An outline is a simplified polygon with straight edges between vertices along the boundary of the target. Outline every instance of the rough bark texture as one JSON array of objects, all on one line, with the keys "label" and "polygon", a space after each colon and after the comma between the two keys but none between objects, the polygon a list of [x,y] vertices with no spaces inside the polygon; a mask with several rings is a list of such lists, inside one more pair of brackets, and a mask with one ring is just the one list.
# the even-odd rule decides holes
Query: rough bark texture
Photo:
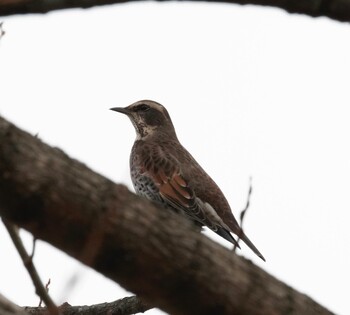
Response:
[{"label": "rough bark texture", "polygon": [[[315,17],[325,16],[337,20],[350,22],[350,0],[249,0],[216,1],[210,0],[205,1],[206,2],[216,2],[246,5],[249,4],[277,7],[285,10],[290,13],[297,13],[304,14]],[[135,1],[121,0],[123,1],[111,0],[58,0],[54,1],[50,0],[44,0],[40,1],[36,0],[4,0],[0,2],[0,16],[3,16],[16,14],[39,13],[46,13],[53,10],[72,8],[88,8],[93,6],[131,2],[137,2]],[[163,3],[166,0],[156,0]]]},{"label": "rough bark texture", "polygon": [[95,173],[79,162],[70,158],[59,149],[50,147],[39,140],[24,132],[0,117],[0,215],[31,232],[36,237],[46,241],[117,282],[130,291],[135,293],[148,303],[156,306],[171,314],[213,314],[260,315],[264,314],[327,315],[331,313],[308,297],[287,286],[251,263],[196,232],[188,221],[133,194],[124,185],[118,185]]},{"label": "rough bark texture", "polygon": [[[66,303],[59,307],[61,315],[106,315],[130,315],[139,313],[143,313],[151,308],[144,303],[136,296],[132,296],[130,297],[126,297],[110,303],[104,303],[88,306],[72,306]],[[25,310],[27,314],[34,315],[48,315],[46,307],[38,308],[40,307],[26,307]]]}]

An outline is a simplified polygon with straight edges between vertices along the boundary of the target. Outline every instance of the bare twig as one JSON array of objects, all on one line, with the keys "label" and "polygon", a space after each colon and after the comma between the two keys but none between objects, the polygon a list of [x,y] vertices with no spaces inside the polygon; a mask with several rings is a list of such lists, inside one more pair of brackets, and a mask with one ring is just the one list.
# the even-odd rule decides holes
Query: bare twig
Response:
[{"label": "bare twig", "polygon": [[38,240],[34,237],[33,236],[32,247],[32,252],[30,256],[31,259],[35,258],[34,257],[36,246],[36,240]]},{"label": "bare twig", "polygon": [[250,200],[252,192],[252,177],[250,177],[249,180],[249,188],[248,192],[246,205],[244,209],[241,211],[240,216],[240,223],[241,227],[242,227],[245,215],[250,205]]},{"label": "bare twig", "polygon": [[234,251],[236,251],[237,246],[241,238],[243,231],[243,223],[245,216],[246,213],[250,205],[250,200],[252,192],[252,177],[250,177],[249,180],[249,188],[248,192],[246,205],[244,209],[241,211],[240,216],[240,225],[241,229],[240,232],[238,236],[237,243],[235,243],[233,250]]},{"label": "bare twig", "polygon": [[57,307],[54,303],[51,298],[48,294],[45,287],[42,283],[35,267],[32,260],[31,256],[29,256],[23,244],[18,232],[18,227],[3,218],[3,222],[17,250],[22,260],[24,265],[28,272],[31,278],[36,290],[36,294],[42,299],[47,307],[50,314],[55,315],[59,315],[59,311]]},{"label": "bare twig", "polygon": [[5,34],[5,32],[3,28],[3,22],[0,22],[0,40]]},{"label": "bare twig", "polygon": [[[50,277],[46,285],[45,286],[46,291],[48,294],[49,290],[49,286],[51,282],[51,281]],[[42,304],[43,300],[40,296],[40,299],[38,307],[42,307]]]}]

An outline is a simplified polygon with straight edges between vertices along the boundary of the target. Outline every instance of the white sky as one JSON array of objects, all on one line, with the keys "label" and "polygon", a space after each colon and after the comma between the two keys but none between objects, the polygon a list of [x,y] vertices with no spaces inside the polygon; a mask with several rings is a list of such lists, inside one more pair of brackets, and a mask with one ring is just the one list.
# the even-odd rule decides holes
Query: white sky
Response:
[{"label": "white sky", "polygon": [[[247,233],[268,260],[264,263],[256,258],[245,245],[240,252],[273,275],[339,314],[350,314],[348,299],[350,275],[349,225],[350,215],[349,183],[350,179],[349,118],[350,26],[324,18],[314,19],[305,16],[291,15],[277,9],[219,4],[167,3],[138,3],[79,10],[60,11],[43,15],[21,16],[2,18],[7,35],[0,41],[0,114],[50,144],[58,147],[114,181],[130,184],[128,165],[129,152],[135,137],[133,127],[126,118],[107,109],[114,106],[125,106],[137,100],[146,98],[158,101],[168,108],[181,141],[222,188],[236,214],[245,206],[249,175],[253,177],[253,195],[245,223]],[[113,283],[40,241],[36,251],[35,262],[44,281],[51,277],[50,293],[57,302],[67,301],[71,304],[89,304],[115,300],[128,295]],[[0,225],[0,292],[21,305],[36,305],[38,301],[31,283],[4,229]],[[30,249],[31,237],[23,231],[26,242]],[[67,290],[73,277],[77,279],[76,285]],[[155,309],[147,314],[160,314]]]}]

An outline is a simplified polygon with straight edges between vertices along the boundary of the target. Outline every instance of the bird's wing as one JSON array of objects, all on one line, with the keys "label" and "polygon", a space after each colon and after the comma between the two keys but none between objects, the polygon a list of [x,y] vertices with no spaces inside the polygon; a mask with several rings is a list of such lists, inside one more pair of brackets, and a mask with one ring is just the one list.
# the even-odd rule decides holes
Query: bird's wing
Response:
[{"label": "bird's wing", "polygon": [[166,174],[163,170],[159,170],[157,173],[153,173],[152,176],[159,190],[159,193],[163,199],[173,207],[178,210],[185,213],[193,219],[205,225],[206,225],[206,219],[203,211],[200,204],[198,202],[194,192],[189,186],[187,181],[184,179],[179,170],[173,170],[170,174]]},{"label": "bird's wing", "polygon": [[[175,168],[171,169],[163,168],[151,168],[145,171],[149,177],[151,177],[158,188],[160,197],[169,205],[179,211],[185,214],[193,220],[211,229],[215,232],[219,232],[223,229],[229,231],[229,228],[216,213],[212,206],[204,202],[196,196],[195,191],[190,186],[179,169]],[[222,236],[231,242],[235,242],[233,238],[226,235],[230,233],[225,233],[226,237]]]},{"label": "bird's wing", "polygon": [[240,247],[236,240],[232,236],[229,231],[230,231],[229,227],[223,222],[211,205],[204,202],[196,196],[194,191],[189,186],[187,182],[179,171],[175,172],[170,176],[161,171],[155,176],[156,180],[156,184],[159,188],[159,192],[163,199],[173,207],[186,213],[191,218],[201,224],[206,226],[230,242],[234,244],[239,248]]}]

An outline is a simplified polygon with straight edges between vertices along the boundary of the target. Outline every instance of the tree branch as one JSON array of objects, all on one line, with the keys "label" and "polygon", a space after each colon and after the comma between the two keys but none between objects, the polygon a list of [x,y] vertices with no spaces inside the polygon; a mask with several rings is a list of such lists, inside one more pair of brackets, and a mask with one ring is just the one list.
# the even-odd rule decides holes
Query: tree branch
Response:
[{"label": "tree branch", "polygon": [[[276,7],[283,9],[290,13],[294,13],[305,14],[314,17],[326,16],[332,19],[350,22],[350,0],[263,0],[244,0],[220,1],[208,0],[202,2],[216,2],[245,5],[256,5]],[[40,1],[34,0],[12,0],[10,1],[0,1],[0,16],[3,16],[17,14],[40,13],[46,13],[53,10],[76,8],[89,8],[95,6],[114,4],[118,4],[128,2],[137,2],[135,1],[125,0],[120,1],[116,0],[58,0],[54,1],[50,0],[44,0]],[[163,2],[166,0],[157,0]]]},{"label": "tree branch", "polygon": [[0,295],[0,314],[3,315],[28,315],[28,313],[20,307],[9,300],[1,294]]},{"label": "tree branch", "polygon": [[[110,303],[104,303],[88,306],[72,306],[66,303],[59,307],[62,315],[76,315],[74,314],[85,315],[108,314],[113,315],[130,315],[139,313],[143,313],[151,308],[151,307],[143,302],[136,296],[131,296],[120,299]],[[47,308],[31,307],[25,307],[25,309],[29,314],[34,315],[47,315]]]},{"label": "tree branch", "polygon": [[3,218],[3,222],[17,250],[21,258],[23,263],[29,274],[36,290],[37,295],[43,300],[48,309],[50,314],[55,315],[60,315],[57,307],[49,295],[45,287],[41,281],[33,262],[32,257],[28,255],[28,254],[23,244],[18,232],[18,228],[14,225]]},{"label": "tree branch", "polygon": [[271,314],[328,315],[333,314],[311,299],[279,281],[251,263],[219,245],[194,230],[192,224],[186,219],[131,193],[125,186],[116,184],[89,169],[81,163],[70,158],[59,149],[52,148],[26,133],[0,117],[0,215],[31,232],[35,237],[48,242],[120,284],[128,290],[137,294],[145,302],[158,307],[171,314],[239,314],[254,315]]}]

